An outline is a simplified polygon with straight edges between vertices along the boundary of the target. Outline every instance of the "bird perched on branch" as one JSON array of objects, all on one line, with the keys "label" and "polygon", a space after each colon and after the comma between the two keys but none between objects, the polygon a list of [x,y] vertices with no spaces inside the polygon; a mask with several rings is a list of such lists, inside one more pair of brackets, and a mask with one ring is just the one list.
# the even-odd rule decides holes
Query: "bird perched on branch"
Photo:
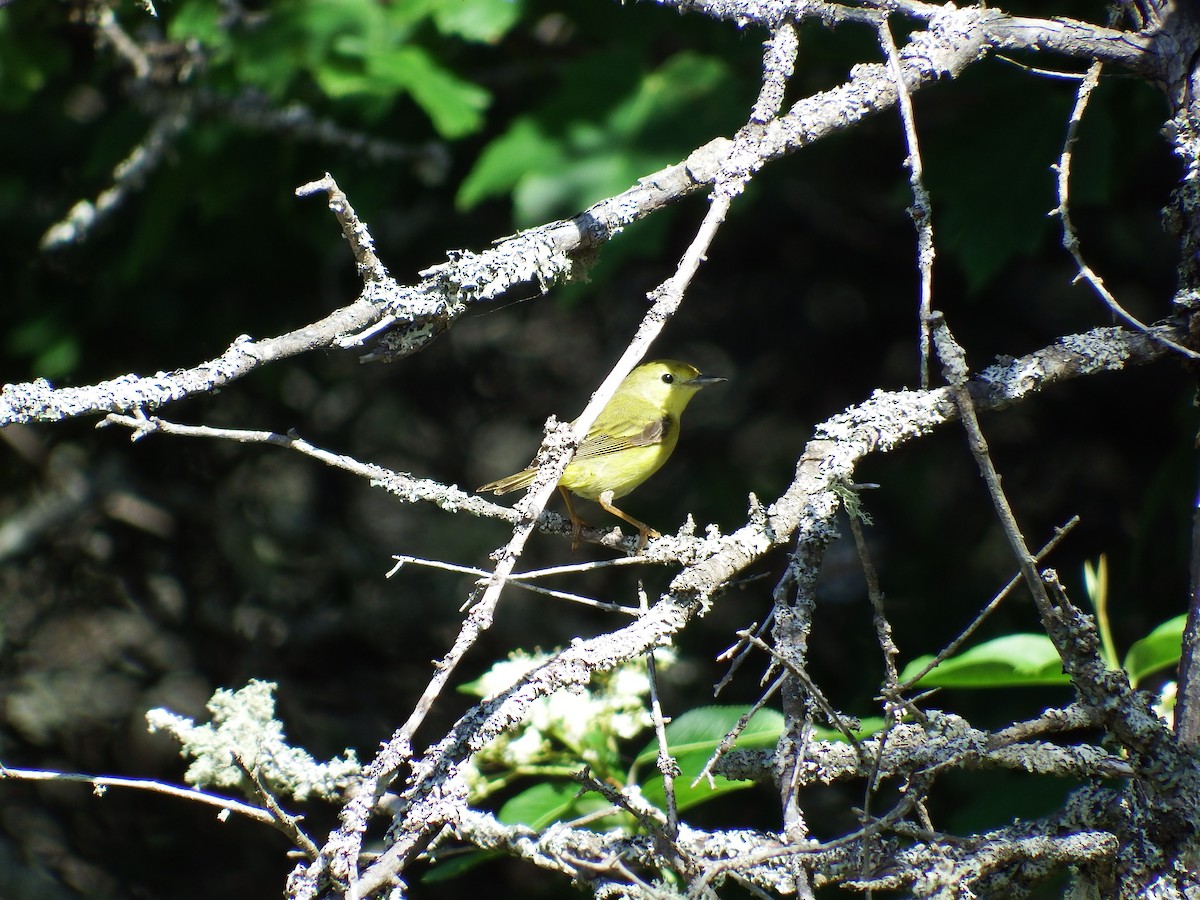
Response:
[{"label": "bird perched on branch", "polygon": [[[606,510],[640,530],[637,552],[641,553],[649,537],[660,537],[658,532],[612,505],[614,500],[629,494],[662,466],[674,450],[678,440],[681,414],[702,387],[727,380],[722,377],[703,375],[693,365],[675,360],[656,360],[633,369],[597,417],[558,482],[573,528],[572,550],[578,546],[584,522],[574,512],[569,493],[597,502]],[[535,466],[477,488],[500,495],[530,486],[538,470]]]}]

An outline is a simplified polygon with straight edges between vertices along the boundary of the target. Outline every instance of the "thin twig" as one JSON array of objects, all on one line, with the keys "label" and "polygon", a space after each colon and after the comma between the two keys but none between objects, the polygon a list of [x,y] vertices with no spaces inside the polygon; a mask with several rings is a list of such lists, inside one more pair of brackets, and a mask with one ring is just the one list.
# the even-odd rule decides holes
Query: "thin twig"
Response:
[{"label": "thin twig", "polygon": [[134,193],[142,188],[151,174],[161,166],[178,139],[194,123],[194,107],[189,95],[182,95],[157,116],[141,141],[112,170],[111,185],[96,196],[94,201],[79,200],[64,217],[45,231],[39,245],[42,250],[50,250],[86,241],[98,226],[119,210]]},{"label": "thin twig", "polygon": [[641,796],[631,797],[619,788],[593,776],[589,769],[583,769],[575,774],[575,778],[580,784],[628,812],[659,842],[664,856],[669,858],[680,874],[690,877],[697,869],[696,863],[678,842],[678,821],[672,829],[671,820],[658,809],[646,802]]},{"label": "thin twig", "polygon": [[[1060,158],[1053,168],[1056,173],[1057,206],[1051,213],[1060,219],[1062,226],[1062,244],[1075,261],[1078,271],[1075,280],[1084,280],[1089,284],[1114,317],[1141,332],[1151,334],[1150,328],[1126,310],[1108,289],[1102,277],[1091,268],[1083,257],[1079,238],[1069,214],[1069,190],[1070,168],[1082,118],[1092,94],[1098,84],[1103,65],[1097,60],[1089,68],[1078,88]],[[1160,335],[1156,338],[1176,352],[1191,360],[1200,360],[1200,354]]]},{"label": "thin twig", "polygon": [[778,116],[782,108],[787,85],[793,74],[798,51],[798,35],[794,22],[785,19],[774,31],[770,39],[765,45],[763,61],[763,76],[758,97],[750,115],[750,122],[763,124]]},{"label": "thin twig", "polygon": [[76,782],[90,784],[100,793],[107,787],[118,787],[155,793],[204,804],[225,812],[234,812],[264,824],[276,826],[277,822],[272,814],[267,810],[252,806],[243,802],[207,793],[196,788],[187,788],[150,780],[90,775],[43,770],[35,770],[0,766],[0,780],[7,779],[30,781]]},{"label": "thin twig", "polygon": [[1032,66],[1003,54],[994,54],[994,58],[1034,75],[1054,79],[1080,81],[1087,77],[1087,72],[1069,72]]},{"label": "thin twig", "polygon": [[283,810],[274,796],[263,783],[256,768],[251,769],[239,753],[233,753],[232,757],[235,764],[250,782],[263,805],[270,813],[277,828],[285,834],[294,844],[302,850],[309,860],[314,860],[319,854],[319,848],[298,825],[301,817],[292,815]]},{"label": "thin twig", "polygon": [[[815,586],[824,544],[818,540],[805,541],[799,533],[788,565],[773,591],[773,620],[772,635],[781,655],[786,654],[790,669],[801,670],[807,659],[808,642],[815,606]],[[790,843],[802,842],[808,840],[808,830],[799,796],[803,764],[812,732],[810,706],[812,694],[805,695],[792,681],[803,687],[803,681],[784,677],[780,687],[786,729],[777,746],[776,779],[779,788],[785,835]],[[764,679],[773,674],[782,661],[773,653]],[[831,499],[828,513],[830,520],[839,504]],[[784,666],[783,675],[790,675],[789,667]]]},{"label": "thin twig", "polygon": [[[996,594],[967,627],[949,644],[944,648],[918,673],[896,687],[897,693],[904,693],[910,690],[917,684],[931,671],[959,650],[962,646],[1022,580],[1022,574],[1018,573]],[[1079,516],[1074,516],[1063,525],[1056,528],[1054,536],[1035,554],[1035,564],[1040,564],[1080,521]]]},{"label": "thin twig", "polygon": [[896,87],[899,110],[908,153],[905,163],[909,170],[913,204],[909,212],[917,232],[918,269],[920,278],[919,307],[920,386],[927,389],[930,383],[929,369],[930,355],[930,316],[932,309],[932,269],[935,255],[931,201],[923,179],[923,169],[911,98],[905,81],[899,53],[894,41],[887,17],[879,16],[877,28],[879,42],[886,55],[889,73]]},{"label": "thin twig", "polygon": [[[892,629],[884,611],[882,593],[879,586],[877,573],[871,560],[860,521],[861,517],[856,509],[850,509],[847,516],[863,570],[873,614],[873,621],[884,662],[885,697],[895,697],[898,677],[895,661],[899,653],[892,636]],[[877,790],[885,746],[892,729],[902,718],[904,705],[887,698],[884,730],[878,736],[870,774],[866,781],[860,819],[865,826],[872,816],[872,800]],[[865,839],[860,864],[860,877],[865,878],[872,865],[872,856],[878,842],[872,839]]]},{"label": "thin twig", "polygon": [[[138,441],[155,434],[271,445],[294,451],[319,461],[329,466],[369,480],[403,499],[429,502],[449,512],[464,510],[478,516],[510,521],[515,518],[515,513],[506,507],[491,503],[482,498],[432,480],[418,478],[315,446],[294,433],[285,434],[260,430],[221,428],[172,422],[156,416],[147,416],[139,410],[135,415],[111,413],[97,424],[98,429],[116,424],[131,429],[131,441]],[[551,533],[569,533],[569,523],[551,512],[538,526]]]},{"label": "thin twig", "polygon": [[100,4],[87,7],[87,17],[103,41],[108,44],[119,57],[124,59],[133,70],[136,79],[141,82],[149,77],[153,68],[146,52],[118,22],[111,6]]},{"label": "thin twig", "polygon": [[1084,615],[1071,604],[1053,569],[1037,572],[1037,560],[1029,551],[988,450],[967,385],[968,373],[964,351],[954,338],[941,315],[936,313],[934,342],[955,399],[971,450],[976,460],[1001,525],[1046,630],[1081,701],[1105,715],[1105,723],[1116,739],[1156,765],[1169,765],[1161,758],[1175,752],[1175,745],[1164,746],[1162,722],[1147,713],[1145,702],[1136,699],[1123,672],[1112,678],[1100,653],[1094,620]]},{"label": "thin twig", "polygon": [[701,771],[691,783],[692,788],[698,785],[702,779],[708,778],[711,784],[712,771],[721,758],[732,749],[737,739],[743,732],[755,714],[765,707],[768,702],[778,691],[787,675],[782,672],[752,706],[741,715],[738,721],[724,736],[707,761]]},{"label": "thin twig", "polygon": [[584,789],[598,793],[611,804],[624,810],[632,816],[646,829],[668,843],[674,843],[674,839],[665,832],[666,819],[664,813],[640,796],[632,796],[624,791],[603,779],[597,779],[586,766],[572,775]]},{"label": "thin twig", "polygon": [[[654,651],[650,650],[646,655],[645,660],[649,687],[651,716],[658,748],[657,767],[662,775],[667,817],[666,830],[672,841],[677,840],[679,832],[678,811],[674,784],[674,780],[680,773],[679,765],[671,755],[665,729],[665,721],[662,711],[658,689],[658,683]],[[644,614],[648,609],[648,597],[639,584],[639,605]]]},{"label": "thin twig", "polygon": [[879,587],[878,576],[870,557],[859,518],[851,513],[848,518],[868,589],[868,596],[872,609],[876,635],[884,660],[886,693],[894,693],[898,682],[898,673],[895,662],[900,652],[893,641],[891,626],[884,611],[882,593]]},{"label": "thin twig", "polygon": [[512,580],[531,580],[567,574],[577,574],[590,572],[604,568],[644,565],[660,561],[643,555],[634,557],[622,557],[589,561],[578,563],[544,568],[521,573],[516,573],[512,576]]},{"label": "thin twig", "polygon": [[800,682],[809,697],[826,718],[829,724],[847,738],[850,743],[858,746],[858,738],[841,716],[832,706],[805,670],[796,665],[763,640],[746,632],[742,632],[739,636],[743,636],[751,644],[767,653],[782,666],[789,674]]},{"label": "thin twig", "polygon": [[[876,736],[874,753],[871,759],[871,766],[864,788],[864,797],[859,819],[861,828],[866,829],[872,819],[872,801],[877,791],[882,769],[884,754],[888,740],[894,727],[899,723],[899,718],[889,714],[885,719],[884,729]],[[865,878],[868,872],[873,866],[872,858],[878,844],[878,835],[864,835],[860,863],[860,878]],[[859,746],[860,760],[864,749]]]},{"label": "thin twig", "polygon": [[[772,607],[762,625],[752,624],[747,628],[737,632],[738,641],[717,656],[715,660],[720,661],[732,659],[730,666],[718,683],[714,687],[714,696],[718,695],[731,680],[736,672],[749,656],[752,647],[748,638],[741,636],[750,632],[761,639],[773,623],[774,615],[774,607]],[[769,669],[768,675],[764,675],[762,684],[769,679]]]},{"label": "thin twig", "polygon": [[975,404],[967,387],[969,374],[964,351],[951,334],[943,316],[934,312],[933,318],[935,346],[960,414],[960,419],[968,437],[968,444],[983,478],[1002,528],[1020,568],[1023,579],[1035,602],[1043,621],[1048,622],[1053,612],[1053,606],[1046,588],[1037,570],[1037,560],[1030,552],[1005,494],[976,415]]},{"label": "thin twig", "polygon": [[[594,608],[635,617],[640,614],[638,609],[624,606],[615,602],[603,601],[577,594],[555,590],[528,583],[529,580],[540,576],[540,572],[514,574],[510,580],[516,586],[528,591]],[[409,564],[486,578],[491,574],[483,569],[406,555],[392,555],[397,564],[385,576],[389,578],[396,574],[404,565]]]},{"label": "thin twig", "polygon": [[1189,606],[1182,641],[1174,725],[1176,737],[1181,746],[1194,748],[1200,744],[1200,494],[1194,501],[1191,519],[1191,538],[1189,572]]}]

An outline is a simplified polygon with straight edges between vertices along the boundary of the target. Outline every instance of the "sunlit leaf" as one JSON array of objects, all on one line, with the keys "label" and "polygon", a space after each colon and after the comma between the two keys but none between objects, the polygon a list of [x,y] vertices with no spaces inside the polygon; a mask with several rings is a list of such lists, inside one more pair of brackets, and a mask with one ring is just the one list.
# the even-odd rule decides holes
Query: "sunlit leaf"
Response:
[{"label": "sunlit leaf", "polygon": [[[917,683],[922,687],[966,687],[970,688],[1057,685],[1068,684],[1070,679],[1062,672],[1062,662],[1049,638],[1040,634],[1013,634],[992,640],[944,661]],[[905,681],[918,674],[934,657],[924,656],[912,661],[899,676]]]},{"label": "sunlit leaf", "polygon": [[483,200],[508,192],[530,171],[558,171],[563,161],[560,143],[543,132],[532,117],[522,117],[514,121],[506,133],[488,145],[460,187],[456,200],[460,209],[469,210]]},{"label": "sunlit leaf", "polygon": [[497,815],[498,819],[505,824],[522,824],[534,828],[541,828],[566,816],[575,804],[580,792],[580,787],[577,783],[544,781],[537,784],[509,799],[502,807]]},{"label": "sunlit leaf", "polygon": [[483,114],[491,98],[486,90],[459,77],[440,65],[423,49],[413,46],[406,46],[371,59],[368,66],[369,71],[406,90],[430,118],[439,133],[447,138],[460,137],[478,130],[483,122]]},{"label": "sunlit leaf", "polygon": [[1186,615],[1180,615],[1161,624],[1148,635],[1132,644],[1123,662],[1132,683],[1136,685],[1146,676],[1164,668],[1176,665],[1180,659],[1183,632],[1186,622]]},{"label": "sunlit leaf", "polygon": [[432,8],[432,17],[441,33],[481,43],[494,43],[507,33],[522,13],[522,4],[516,0],[440,0]]}]

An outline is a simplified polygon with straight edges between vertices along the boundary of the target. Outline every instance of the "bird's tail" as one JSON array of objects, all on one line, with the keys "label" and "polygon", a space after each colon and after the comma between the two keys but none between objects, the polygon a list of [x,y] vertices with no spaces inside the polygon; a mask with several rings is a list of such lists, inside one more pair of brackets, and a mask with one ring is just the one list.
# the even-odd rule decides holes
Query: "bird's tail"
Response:
[{"label": "bird's tail", "polygon": [[528,487],[532,482],[537,471],[537,468],[529,468],[522,471],[498,480],[486,484],[478,488],[476,492],[491,492],[500,495]]}]

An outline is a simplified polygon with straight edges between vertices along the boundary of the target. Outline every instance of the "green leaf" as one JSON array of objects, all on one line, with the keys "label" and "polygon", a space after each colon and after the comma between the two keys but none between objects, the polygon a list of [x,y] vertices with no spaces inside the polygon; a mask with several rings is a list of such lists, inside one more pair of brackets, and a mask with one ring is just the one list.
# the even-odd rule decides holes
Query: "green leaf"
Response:
[{"label": "green leaf", "polygon": [[[669,754],[677,761],[681,775],[674,780],[677,808],[682,811],[726,793],[751,787],[754,783],[746,781],[732,781],[722,776],[707,778],[692,786],[723,737],[735,726],[746,708],[735,706],[714,706],[692,710],[676,718],[666,728]],[[756,713],[735,743],[735,748],[742,749],[774,747],[784,727],[783,715],[774,710],[764,709]],[[665,792],[661,774],[654,770],[653,774],[642,783],[642,792],[648,802],[665,809]],[[650,742],[637,757],[636,765],[654,767],[658,754],[658,742]]]},{"label": "green leaf", "polygon": [[229,45],[231,34],[227,28],[221,27],[220,20],[226,14],[217,3],[191,2],[182,4],[172,9],[167,29],[167,35],[174,41],[196,40],[205,45],[209,50]]},{"label": "green leaf", "polygon": [[351,38],[360,40],[363,46],[390,46],[404,42],[411,34],[411,25],[398,20],[373,0],[293,0],[277,8],[277,27],[281,33],[299,41],[299,49],[303,50],[306,64],[313,64],[333,51],[345,52],[338,44],[342,39]]},{"label": "green leaf", "polygon": [[[1061,685],[1070,683],[1068,677],[1063,673],[1061,660],[1048,637],[1040,634],[1014,634],[992,640],[944,661],[918,683],[923,687],[964,687],[968,688]],[[918,674],[934,657],[924,656],[912,661],[900,675],[902,681]]]},{"label": "green leaf", "polygon": [[521,4],[515,0],[442,0],[433,7],[432,17],[439,31],[443,34],[481,43],[495,43],[509,31],[522,13]]},{"label": "green leaf", "polygon": [[606,195],[613,195],[632,185],[640,175],[659,166],[652,164],[641,166],[631,165],[630,160],[619,155],[606,153],[591,157],[579,157],[570,162],[566,162],[556,171],[545,170],[530,173],[520,181],[513,192],[514,205],[519,221],[526,222],[550,217],[551,212],[582,208]]},{"label": "green leaf", "polygon": [[612,129],[616,134],[632,139],[650,129],[656,130],[664,117],[677,122],[697,105],[706,101],[726,80],[729,74],[725,61],[690,51],[684,51],[673,56],[655,71],[646,76],[632,95],[615,109],[609,120]]},{"label": "green leaf", "polygon": [[374,53],[384,52],[407,39],[409,30],[392,21],[377,4],[360,0],[308,0],[299,4],[291,21],[278,23],[275,30],[282,40],[263,52],[255,64],[260,69],[272,64],[268,57],[279,56],[281,62],[309,75],[327,96],[336,99],[358,96],[367,97],[394,96],[394,88],[377,83],[368,73],[366,59]]},{"label": "green leaf", "polygon": [[58,378],[71,374],[78,364],[80,356],[80,349],[78,339],[73,335],[68,335],[46,348],[32,361],[31,370],[51,379]]},{"label": "green leaf", "polygon": [[221,26],[220,11],[211,3],[187,3],[171,22],[174,35],[202,40],[209,47],[229,49],[238,85],[252,84],[279,100],[295,90],[301,77],[311,79],[327,97],[337,100],[359,99],[372,116],[383,114],[398,95],[409,95],[443,137],[455,138],[480,130],[491,94],[449,70],[426,49],[412,43],[420,27],[432,18],[445,33],[475,40],[494,40],[512,25],[520,10],[504,0],[413,0],[400,4],[381,4],[373,0],[292,0],[272,6],[265,26],[230,32]]},{"label": "green leaf", "polygon": [[[678,717],[666,727],[669,754],[676,760],[681,774],[673,781],[678,810],[684,810],[730,792],[754,787],[750,781],[734,781],[717,774],[693,784],[727,733],[732,730],[746,710],[739,706],[714,706],[692,710]],[[764,708],[756,713],[734,743],[734,749],[770,748],[776,746],[786,721],[780,712]],[[645,768],[648,774],[642,782],[642,793],[647,801],[665,809],[665,793],[662,776],[657,771],[658,743],[652,740],[637,756],[635,766]],[[865,737],[882,729],[884,724],[882,717],[862,721],[855,737]],[[819,727],[813,737],[818,740],[845,740],[841,732]]]},{"label": "green leaf", "polygon": [[78,336],[69,332],[67,326],[50,315],[31,319],[10,331],[4,342],[5,349],[15,356],[31,358],[30,371],[51,379],[61,378],[72,373],[77,365],[80,357],[80,346]]},{"label": "green leaf", "polygon": [[[733,729],[747,708],[739,706],[710,706],[691,710],[677,717],[665,727],[668,749],[672,756],[698,751],[711,753],[729,731]],[[784,721],[782,714],[772,709],[763,709],[756,713],[739,736],[735,746],[740,748],[773,746],[782,732]],[[650,741],[636,757],[635,766],[653,765],[658,755],[658,741]]]},{"label": "green leaf", "polygon": [[490,94],[482,88],[460,78],[437,63],[424,49],[414,46],[402,46],[368,56],[366,61],[368,73],[379,78],[383,84],[406,90],[430,118],[439,133],[448,138],[460,137],[479,130],[483,123],[483,113],[490,101]]},{"label": "green leaf", "polygon": [[[331,65],[324,65],[314,74],[321,89],[326,96],[336,100],[380,94],[378,80],[350,66]],[[389,90],[389,94],[395,93]]]},{"label": "green leaf", "polygon": [[484,198],[512,192],[517,223],[523,225],[574,213],[592,203],[626,189],[640,177],[677,160],[700,141],[735,126],[723,118],[732,105],[736,80],[724,61],[686,50],[666,60],[658,69],[642,75],[636,55],[597,54],[574,61],[565,68],[555,93],[534,112],[514,121],[508,131],[486,148],[461,188],[456,202],[467,210]]},{"label": "green leaf", "polygon": [[456,204],[461,211],[471,210],[483,200],[509,192],[531,171],[558,171],[565,162],[560,143],[546,135],[532,117],[521,117],[513,122],[508,131],[488,145],[460,187],[456,199]]},{"label": "green leaf", "polygon": [[[859,720],[859,727],[853,730],[853,735],[859,739],[867,738],[883,730],[886,724],[885,718],[880,717],[867,717]],[[841,731],[825,727],[816,727],[814,731],[814,739],[828,741],[847,741],[846,737]]]},{"label": "green leaf", "polygon": [[1124,666],[1128,673],[1131,681],[1135,686],[1146,676],[1161,669],[1176,665],[1180,659],[1183,632],[1186,621],[1186,615],[1180,615],[1161,624],[1148,635],[1133,644],[1125,657]]},{"label": "green leaf", "polygon": [[568,816],[575,809],[581,786],[575,783],[541,782],[509,799],[498,812],[497,817],[503,823],[512,825],[521,824],[537,829]]}]

